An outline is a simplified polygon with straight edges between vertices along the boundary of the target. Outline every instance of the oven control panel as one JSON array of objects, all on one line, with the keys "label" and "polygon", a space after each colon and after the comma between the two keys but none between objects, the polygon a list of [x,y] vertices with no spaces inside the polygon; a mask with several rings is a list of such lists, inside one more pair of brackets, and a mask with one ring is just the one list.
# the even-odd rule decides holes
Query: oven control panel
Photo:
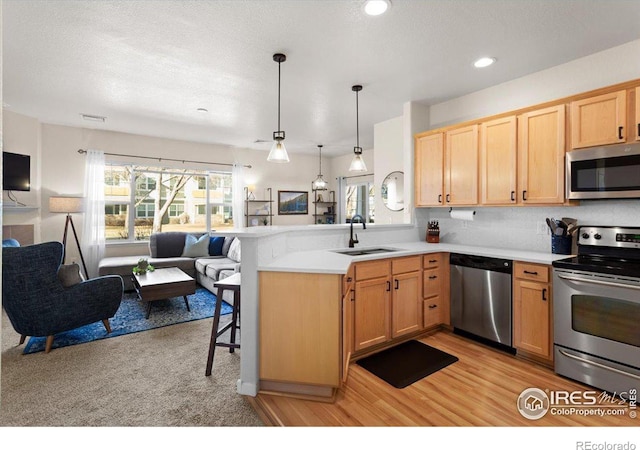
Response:
[{"label": "oven control panel", "polygon": [[578,235],[578,239],[577,243],[580,245],[600,246],[615,247],[640,248],[640,227],[611,227],[581,226]]}]

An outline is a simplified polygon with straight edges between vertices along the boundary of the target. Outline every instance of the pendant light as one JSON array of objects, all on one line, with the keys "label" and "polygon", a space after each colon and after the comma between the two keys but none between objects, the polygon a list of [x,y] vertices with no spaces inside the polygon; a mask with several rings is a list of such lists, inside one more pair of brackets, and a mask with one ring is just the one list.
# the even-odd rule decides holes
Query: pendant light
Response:
[{"label": "pendant light", "polygon": [[359,172],[366,172],[367,168],[365,163],[362,157],[362,149],[359,145],[359,130],[358,97],[358,92],[362,90],[363,87],[360,85],[353,85],[352,89],[356,94],[356,131],[357,143],[354,149],[354,158],[353,158],[348,171]]},{"label": "pendant light", "polygon": [[273,137],[274,141],[268,157],[266,161],[278,163],[289,163],[289,158],[283,142],[285,138],[285,132],[280,130],[280,82],[281,78],[280,73],[280,66],[282,62],[286,61],[286,55],[279,53],[273,54],[273,60],[278,63],[278,131],[273,131]]},{"label": "pendant light", "polygon": [[327,183],[323,178],[321,166],[321,152],[323,145],[318,145],[319,151],[319,174],[312,184],[312,189],[316,191],[327,190]]}]

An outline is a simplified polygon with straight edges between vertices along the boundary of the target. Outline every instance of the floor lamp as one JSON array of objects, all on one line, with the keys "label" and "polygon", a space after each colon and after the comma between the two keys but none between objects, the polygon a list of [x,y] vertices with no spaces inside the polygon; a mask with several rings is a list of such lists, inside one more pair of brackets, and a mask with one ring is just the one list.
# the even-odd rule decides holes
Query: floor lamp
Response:
[{"label": "floor lamp", "polygon": [[79,213],[84,211],[84,197],[66,197],[58,196],[49,198],[49,211],[52,213],[67,213],[64,230],[63,241],[64,254],[63,252],[63,265],[66,260],[67,239],[68,229],[70,224],[75,239],[84,271],[85,275],[85,279],[89,279],[89,276],[76,231],[72,218],[71,213]]}]

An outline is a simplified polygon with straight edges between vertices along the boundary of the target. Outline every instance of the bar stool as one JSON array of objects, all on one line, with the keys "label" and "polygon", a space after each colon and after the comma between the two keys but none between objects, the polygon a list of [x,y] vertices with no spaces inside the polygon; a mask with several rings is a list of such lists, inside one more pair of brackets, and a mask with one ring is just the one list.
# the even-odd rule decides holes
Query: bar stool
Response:
[{"label": "bar stool", "polygon": [[[240,348],[240,344],[235,344],[236,334],[236,330],[240,328],[238,323],[240,312],[240,299],[241,277],[241,273],[237,273],[229,277],[214,283],[214,285],[217,289],[217,296],[212,329],[206,369],[205,373],[206,377],[211,375],[214,356],[216,346],[228,347],[230,353],[234,353],[235,348]],[[225,325],[222,329],[218,330],[220,318],[222,299],[222,295],[225,290],[229,290],[233,292],[233,309],[231,322]],[[221,342],[217,342],[217,338],[231,327],[231,332],[230,343]]]}]

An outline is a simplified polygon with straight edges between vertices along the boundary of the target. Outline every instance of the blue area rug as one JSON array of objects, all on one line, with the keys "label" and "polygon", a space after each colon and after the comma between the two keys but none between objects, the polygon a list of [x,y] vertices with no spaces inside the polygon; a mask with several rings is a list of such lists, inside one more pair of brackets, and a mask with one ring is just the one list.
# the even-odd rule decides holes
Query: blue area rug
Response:
[{"label": "blue area rug", "polygon": [[[123,335],[205,318],[213,317],[215,306],[216,296],[204,288],[198,287],[195,294],[187,296],[191,312],[187,311],[183,297],[154,301],[152,304],[149,319],[145,319],[147,303],[138,300],[135,293],[125,293],[120,306],[114,317],[110,319],[112,333],[107,333],[101,321],[55,335],[52,349],[79,344],[102,339],[115,337]],[[23,354],[28,354],[43,351],[45,347],[46,337],[31,337],[24,349]],[[221,315],[232,314],[232,306],[223,301],[221,307]]]}]

